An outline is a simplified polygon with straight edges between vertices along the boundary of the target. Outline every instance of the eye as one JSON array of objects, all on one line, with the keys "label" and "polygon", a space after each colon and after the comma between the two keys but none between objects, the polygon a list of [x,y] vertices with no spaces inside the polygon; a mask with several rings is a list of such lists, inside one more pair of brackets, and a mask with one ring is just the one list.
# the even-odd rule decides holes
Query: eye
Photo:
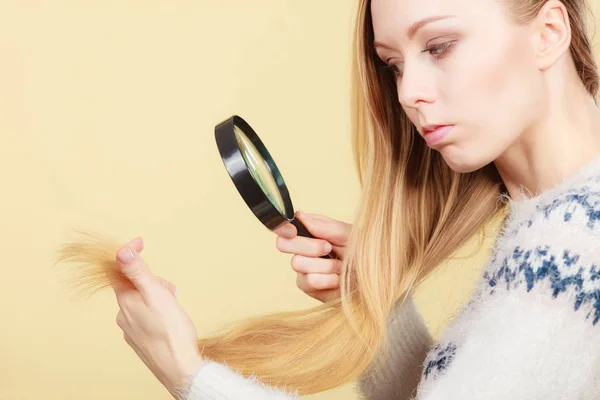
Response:
[{"label": "eye", "polygon": [[[422,53],[428,53],[437,58],[441,58],[446,55],[449,51],[454,45],[456,41],[448,41],[448,42],[432,45],[423,50]],[[387,64],[386,62],[383,66],[384,71],[388,72],[392,72],[396,78],[402,77],[404,69],[404,63],[389,63],[389,60]]]},{"label": "eye", "polygon": [[423,52],[427,52],[431,54],[432,56],[439,57],[445,55],[448,51],[454,44],[454,41],[449,41],[451,42],[447,42],[439,44],[433,45],[423,50]]},{"label": "eye", "polygon": [[404,65],[401,63],[397,64],[387,64],[383,67],[386,71],[390,71],[397,77],[398,77],[402,76]]}]

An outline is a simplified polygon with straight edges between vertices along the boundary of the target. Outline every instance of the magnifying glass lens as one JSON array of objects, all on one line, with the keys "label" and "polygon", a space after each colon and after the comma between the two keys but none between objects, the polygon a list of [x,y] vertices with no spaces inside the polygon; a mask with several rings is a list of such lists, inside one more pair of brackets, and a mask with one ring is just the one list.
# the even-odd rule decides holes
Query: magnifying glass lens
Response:
[{"label": "magnifying glass lens", "polygon": [[[294,207],[285,182],[271,155],[254,130],[244,119],[236,114],[215,126],[215,137],[220,155],[228,173],[245,202],[262,224],[270,230],[274,230],[289,223],[295,226],[298,236],[309,238],[314,237],[295,215]],[[338,258],[333,251],[329,254],[321,258]]]},{"label": "magnifying glass lens", "polygon": [[258,150],[247,136],[242,132],[238,126],[234,126],[235,137],[243,157],[246,162],[248,169],[259,186],[273,205],[282,215],[286,215],[285,205],[272,173],[266,162],[261,156]]}]

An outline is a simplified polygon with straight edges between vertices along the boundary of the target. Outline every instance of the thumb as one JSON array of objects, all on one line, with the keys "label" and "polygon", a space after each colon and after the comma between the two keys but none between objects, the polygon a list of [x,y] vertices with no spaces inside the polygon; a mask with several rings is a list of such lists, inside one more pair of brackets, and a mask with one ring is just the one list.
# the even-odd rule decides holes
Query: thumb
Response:
[{"label": "thumb", "polygon": [[348,240],[352,226],[352,225],[326,216],[315,214],[310,214],[298,211],[297,216],[300,220],[310,232],[314,236],[319,239],[324,239],[336,246],[345,246]]},{"label": "thumb", "polygon": [[161,285],[168,289],[177,299],[178,296],[178,292],[177,288],[174,284],[163,278],[159,277],[158,278],[158,279]]},{"label": "thumb", "polygon": [[145,263],[134,249],[126,245],[119,249],[117,253],[117,260],[122,272],[141,294],[144,298],[148,298],[157,282]]}]

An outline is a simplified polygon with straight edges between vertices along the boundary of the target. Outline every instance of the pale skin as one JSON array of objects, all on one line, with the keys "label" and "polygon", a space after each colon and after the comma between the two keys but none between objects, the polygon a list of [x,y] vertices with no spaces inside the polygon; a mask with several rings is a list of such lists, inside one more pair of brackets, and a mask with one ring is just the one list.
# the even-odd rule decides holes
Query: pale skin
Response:
[{"label": "pale skin", "polygon": [[[600,148],[597,131],[600,126],[600,112],[582,84],[571,61],[569,48],[571,33],[566,9],[560,1],[552,0],[547,2],[534,20],[526,25],[518,26],[511,23],[501,0],[372,0],[372,12],[377,56],[397,72],[398,102],[422,135],[424,125],[454,125],[452,132],[443,142],[433,147],[440,152],[450,167],[459,172],[469,172],[480,168],[491,162],[495,163],[512,198],[521,199],[520,185],[535,194],[554,186],[562,176],[566,176],[599,154]],[[425,24],[409,39],[407,32],[410,26],[424,18],[454,16]]]},{"label": "pale skin", "polygon": [[[512,199],[522,199],[521,187],[531,195],[546,190],[600,154],[597,130],[600,125],[600,111],[582,85],[570,60],[568,48],[571,36],[567,12],[561,2],[550,0],[532,22],[522,26],[512,24],[498,0],[372,0],[372,12],[377,55],[397,73],[398,102],[422,136],[426,125],[453,125],[450,135],[431,147],[440,152],[450,167],[459,172],[471,172],[494,161]],[[119,250],[121,256],[130,248],[135,256],[133,263],[120,265],[133,284],[131,288],[116,293],[120,308],[117,320],[128,343],[165,387],[173,394],[203,365],[198,349],[196,330],[176,299],[174,286],[151,273],[140,256],[143,246],[141,238],[136,238]],[[297,287],[320,302],[339,297],[339,260],[318,258],[333,249],[342,260],[351,225],[325,216],[297,214],[315,238],[298,237],[295,227],[288,224],[276,230],[276,247],[281,253],[292,254],[291,266],[297,273]],[[409,26],[428,18],[436,19],[424,24],[409,37]]]}]

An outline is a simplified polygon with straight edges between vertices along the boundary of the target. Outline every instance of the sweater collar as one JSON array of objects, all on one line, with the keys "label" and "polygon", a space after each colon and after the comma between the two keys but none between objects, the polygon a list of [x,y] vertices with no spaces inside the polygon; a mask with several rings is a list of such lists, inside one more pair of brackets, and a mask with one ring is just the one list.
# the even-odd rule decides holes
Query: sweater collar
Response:
[{"label": "sweater collar", "polygon": [[520,194],[524,197],[519,200],[514,200],[507,196],[505,198],[509,206],[511,213],[518,215],[523,215],[535,210],[539,204],[544,204],[552,200],[561,194],[579,188],[593,178],[600,176],[600,156],[597,156],[590,161],[582,166],[571,175],[562,177],[559,183],[553,187],[537,195],[529,197],[530,193],[522,189]]}]

